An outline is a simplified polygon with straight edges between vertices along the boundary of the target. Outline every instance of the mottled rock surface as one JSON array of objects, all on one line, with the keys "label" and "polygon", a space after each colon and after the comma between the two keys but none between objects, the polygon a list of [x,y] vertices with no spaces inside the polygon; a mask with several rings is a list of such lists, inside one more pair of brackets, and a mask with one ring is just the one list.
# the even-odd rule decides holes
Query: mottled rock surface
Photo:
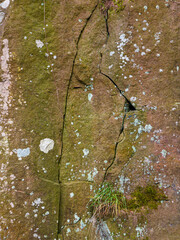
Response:
[{"label": "mottled rock surface", "polygon": [[[179,18],[180,2],[173,0],[157,0],[121,1],[74,0],[70,1],[48,0],[34,1],[6,0],[0,2],[0,37],[1,57],[0,102],[0,239],[12,240],[41,239],[57,240],[96,239],[122,239],[178,240],[180,235],[180,168],[178,147],[179,117]],[[92,216],[88,207],[89,200],[94,196],[96,190],[106,181],[113,183],[116,188],[128,196],[138,187],[153,184],[163,190],[167,197],[167,201],[162,201],[158,208],[140,212],[126,211],[119,216],[98,221]]]}]

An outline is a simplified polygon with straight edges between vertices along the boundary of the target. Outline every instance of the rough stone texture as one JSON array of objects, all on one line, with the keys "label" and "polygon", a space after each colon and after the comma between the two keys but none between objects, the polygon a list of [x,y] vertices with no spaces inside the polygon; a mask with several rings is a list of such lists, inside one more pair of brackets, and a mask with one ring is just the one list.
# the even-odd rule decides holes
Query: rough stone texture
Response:
[{"label": "rough stone texture", "polygon": [[[106,2],[111,6],[106,22],[102,9],[101,1],[91,0],[53,1],[17,0],[11,2],[7,9],[0,9],[6,15],[0,27],[1,67],[0,92],[0,205],[0,239],[62,239],[66,240],[85,239],[103,239],[102,235],[105,234],[104,239],[125,239],[178,240],[180,235],[180,207],[179,203],[180,185],[178,141],[179,74],[178,31],[179,4],[177,1],[155,0],[124,1],[124,10],[114,5],[111,0]],[[145,186],[149,183],[154,184],[163,189],[169,200],[164,202],[157,208],[145,213],[127,212],[114,219],[107,219],[99,225],[91,216],[87,207],[89,200],[93,196],[104,180],[111,182],[127,196],[138,186]],[[104,74],[108,75],[119,87],[135,107],[137,111],[130,111],[125,115],[124,108],[125,100],[111,81]],[[54,148],[46,153],[39,150],[40,141],[46,138],[54,140]],[[119,137],[123,125],[125,130]]]}]

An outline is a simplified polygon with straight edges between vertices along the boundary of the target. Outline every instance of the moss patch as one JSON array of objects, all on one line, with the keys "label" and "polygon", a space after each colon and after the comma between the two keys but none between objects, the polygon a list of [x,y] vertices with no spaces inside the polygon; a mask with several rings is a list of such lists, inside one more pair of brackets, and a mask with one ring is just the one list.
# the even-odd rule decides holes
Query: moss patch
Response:
[{"label": "moss patch", "polygon": [[123,193],[115,189],[112,184],[106,182],[97,192],[90,202],[90,209],[93,214],[94,215],[98,218],[102,218],[115,217],[120,216],[121,212],[123,211],[133,210],[133,211],[137,210],[141,211],[141,208],[153,209],[157,209],[158,205],[164,200],[167,200],[167,197],[162,190],[157,187],[153,185],[148,185],[145,187],[138,186],[135,190],[135,191],[131,193],[130,197],[126,197]]},{"label": "moss patch", "polygon": [[104,13],[106,13],[108,10],[117,12],[122,11],[124,8],[125,7],[124,2],[123,0],[101,0],[100,5],[101,11]]},{"label": "moss patch", "polygon": [[164,194],[162,190],[153,185],[148,185],[144,188],[140,186],[136,188],[136,190],[131,194],[132,198],[132,199],[128,201],[127,207],[130,209],[135,209],[143,207],[147,207],[151,209],[156,209],[162,200],[167,200],[167,198],[165,194]]}]

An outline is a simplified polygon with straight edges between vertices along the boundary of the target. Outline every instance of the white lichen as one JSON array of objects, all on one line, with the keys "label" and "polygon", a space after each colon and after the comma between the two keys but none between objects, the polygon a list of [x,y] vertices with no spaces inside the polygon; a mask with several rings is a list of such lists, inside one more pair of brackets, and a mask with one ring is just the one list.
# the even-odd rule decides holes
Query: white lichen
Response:
[{"label": "white lichen", "polygon": [[0,8],[1,6],[4,10],[5,9],[9,6],[10,2],[10,0],[6,0],[0,4]]},{"label": "white lichen", "polygon": [[74,223],[77,223],[80,219],[80,218],[77,214],[76,212],[74,215]]},{"label": "white lichen", "polygon": [[47,153],[54,148],[54,141],[53,140],[49,138],[46,138],[40,141],[40,145],[39,146],[41,151],[45,153]]},{"label": "white lichen", "polygon": [[111,51],[110,54],[110,56],[113,56],[115,52],[113,51]]},{"label": "white lichen", "polygon": [[74,197],[74,193],[72,191],[70,194],[70,198],[73,198]]},{"label": "white lichen", "polygon": [[84,156],[83,154],[83,159],[85,156],[86,158],[89,153],[89,150],[84,148],[83,150]]},{"label": "white lichen", "polygon": [[95,176],[96,176],[98,172],[97,168],[94,168],[93,171],[92,171],[88,173],[88,177],[87,180],[89,181],[93,181]]},{"label": "white lichen", "polygon": [[36,43],[37,48],[41,48],[45,45],[44,44],[41,40],[37,40],[35,41]]},{"label": "white lichen", "polygon": [[161,153],[164,159],[165,158],[166,158],[168,152],[164,149],[161,151]]},{"label": "white lichen", "polygon": [[93,96],[93,94],[89,93],[88,96],[88,100],[91,101]]},{"label": "white lichen", "polygon": [[18,148],[20,149],[13,149],[13,152],[16,153],[18,158],[26,157],[30,155],[30,148],[28,147],[29,148],[22,149]]},{"label": "white lichen", "polygon": [[3,21],[5,16],[5,13],[4,12],[0,12],[0,25]]}]

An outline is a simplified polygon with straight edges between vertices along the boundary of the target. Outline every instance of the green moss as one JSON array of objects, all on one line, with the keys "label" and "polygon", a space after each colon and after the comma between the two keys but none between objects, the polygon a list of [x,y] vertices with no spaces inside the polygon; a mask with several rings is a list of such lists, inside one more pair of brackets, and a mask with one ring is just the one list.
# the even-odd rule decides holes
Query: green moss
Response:
[{"label": "green moss", "polygon": [[[52,24],[52,18],[51,14],[52,10],[52,4],[46,2],[46,23],[49,26],[46,27],[46,35],[44,30],[44,6],[36,1],[27,1],[27,4],[14,3],[14,11],[11,15],[10,24],[14,26],[14,28],[7,28],[5,35],[10,39],[12,35],[14,37],[13,41],[9,43],[16,49],[15,56],[11,63],[14,68],[14,74],[17,77],[16,88],[21,89],[19,93],[16,94],[18,100],[20,92],[22,94],[22,98],[27,102],[27,104],[23,111],[21,109],[21,116],[24,115],[24,118],[21,117],[21,121],[26,129],[28,131],[33,129],[37,133],[41,133],[48,130],[52,133],[53,125],[56,120],[55,115],[52,115],[52,111],[48,106],[55,106],[56,101],[54,97],[55,95],[55,88],[51,65],[54,61],[53,56],[46,57],[45,53],[47,53],[46,42],[48,42],[48,50],[54,52],[58,41],[55,41],[54,30]],[[36,44],[36,40],[41,40],[44,44],[43,48],[37,48]],[[45,34],[47,38],[46,40]]]},{"label": "green moss", "polygon": [[110,12],[115,11],[115,12],[119,12],[123,10],[124,10],[125,6],[124,4],[124,0],[101,0],[100,5],[101,10],[104,14],[105,13],[109,10]]},{"label": "green moss", "polygon": [[138,187],[137,187],[135,191],[131,194],[132,198],[132,199],[128,201],[128,208],[131,209],[135,209],[143,207],[148,207],[151,209],[156,209],[158,205],[163,200],[167,200],[167,198],[161,189],[160,189],[153,185],[148,185],[144,188],[140,186]]},{"label": "green moss", "polygon": [[125,6],[124,5],[124,1],[122,0],[113,0],[114,6],[115,4],[116,12],[118,12],[124,10]]},{"label": "green moss", "polygon": [[[57,104],[56,86],[54,77],[52,63],[56,65],[56,60],[52,57],[56,53],[57,55],[56,47],[58,44],[58,39],[54,35],[54,30],[52,14],[54,5],[49,2],[46,3],[46,22],[44,22],[44,7],[40,2],[27,0],[26,4],[17,1],[13,3],[13,9],[8,20],[8,24],[5,30],[4,37],[9,40],[9,48],[13,49],[12,56],[10,63],[14,79],[12,86],[13,99],[12,110],[12,115],[14,115],[14,109],[16,109],[16,118],[15,123],[17,129],[23,129],[23,135],[19,136],[19,138],[27,138],[30,144],[32,144],[31,151],[32,160],[31,162],[34,166],[34,170],[40,172],[43,178],[45,174],[42,171],[42,166],[49,170],[46,177],[54,181],[57,181],[57,172],[56,165],[50,166],[49,163],[54,161],[58,148],[56,143],[52,152],[47,156],[48,160],[46,163],[42,163],[43,154],[37,150],[40,140],[46,137],[53,139],[57,143],[59,136],[59,114]],[[42,41],[44,45],[42,48],[38,48],[36,44],[36,40]],[[54,54],[47,56],[46,42],[48,42],[48,51]],[[44,29],[46,23],[46,35]]]},{"label": "green moss", "polygon": [[[135,210],[139,209],[139,210],[143,207],[145,207],[151,209],[156,209],[158,205],[163,200],[167,200],[167,198],[161,189],[160,189],[153,185],[148,185],[145,187],[140,187],[142,186],[137,187],[135,191],[131,194],[131,198],[130,199],[126,198],[124,194],[122,192],[118,191],[114,188],[112,184],[106,182],[97,192],[90,202],[90,209],[93,214],[100,218],[111,217],[112,217],[120,215],[122,209],[123,210]],[[143,217],[142,222],[145,221]]]}]

